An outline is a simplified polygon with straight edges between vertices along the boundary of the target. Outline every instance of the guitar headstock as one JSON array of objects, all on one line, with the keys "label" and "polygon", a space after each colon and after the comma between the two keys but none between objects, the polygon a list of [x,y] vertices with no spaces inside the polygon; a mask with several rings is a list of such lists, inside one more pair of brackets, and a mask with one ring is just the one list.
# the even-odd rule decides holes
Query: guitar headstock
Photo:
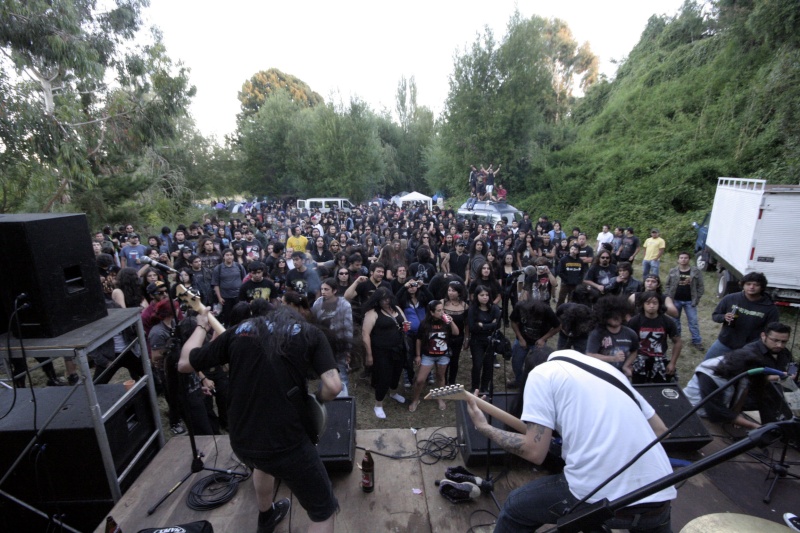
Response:
[{"label": "guitar headstock", "polygon": [[470,394],[465,389],[463,385],[456,384],[433,389],[425,396],[424,400],[435,399],[440,399],[444,400],[449,399],[455,400],[457,399],[462,400],[467,398]]},{"label": "guitar headstock", "polygon": [[176,288],[176,294],[178,298],[189,305],[193,310],[199,314],[204,311],[204,307],[201,301],[200,295],[195,291],[186,287],[182,284],[178,284]]}]

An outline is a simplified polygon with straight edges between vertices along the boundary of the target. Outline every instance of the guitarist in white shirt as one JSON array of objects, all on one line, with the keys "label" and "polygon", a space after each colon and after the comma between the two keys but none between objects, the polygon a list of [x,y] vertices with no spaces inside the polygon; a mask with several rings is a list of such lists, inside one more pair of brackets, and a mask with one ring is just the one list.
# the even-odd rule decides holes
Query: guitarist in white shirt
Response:
[{"label": "guitarist in white shirt", "polygon": [[[529,373],[525,384],[522,419],[526,426],[525,434],[501,430],[489,424],[474,397],[467,398],[469,414],[478,431],[508,451],[536,464],[543,462],[549,450],[553,431],[557,431],[563,439],[562,457],[566,464],[563,474],[541,477],[511,492],[498,518],[495,532],[532,531],[544,524],[554,524],[561,515],[627,462],[666,428],[656,412],[632,386],[620,371],[606,363],[572,350],[555,351],[545,363],[538,365]],[[676,497],[676,490],[670,486],[619,511],[605,524],[614,529],[627,529],[633,532],[665,533],[670,531],[670,501]],[[663,447],[659,444],[589,499],[589,504],[607,497],[611,501],[671,473],[672,469]],[[609,381],[578,365],[585,365],[606,374]]]}]

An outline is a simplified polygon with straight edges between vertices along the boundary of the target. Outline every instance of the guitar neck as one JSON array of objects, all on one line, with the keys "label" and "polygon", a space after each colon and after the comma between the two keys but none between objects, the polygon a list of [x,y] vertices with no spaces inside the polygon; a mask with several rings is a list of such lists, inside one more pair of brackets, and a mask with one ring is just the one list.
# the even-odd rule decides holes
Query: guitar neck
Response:
[{"label": "guitar neck", "polygon": [[[481,411],[501,421],[518,432],[524,434],[527,430],[526,424],[521,420],[504,411],[496,406],[478,397],[475,397],[477,405]],[[466,394],[471,394],[467,392]]]},{"label": "guitar neck", "polygon": [[225,330],[224,326],[219,322],[213,314],[209,312],[207,315],[208,322],[217,335],[221,335]]}]

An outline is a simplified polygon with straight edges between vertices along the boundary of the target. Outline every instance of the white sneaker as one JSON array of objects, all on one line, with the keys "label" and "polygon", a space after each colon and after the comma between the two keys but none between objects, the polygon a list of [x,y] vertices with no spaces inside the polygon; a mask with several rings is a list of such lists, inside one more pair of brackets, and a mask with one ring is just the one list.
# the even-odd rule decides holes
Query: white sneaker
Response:
[{"label": "white sneaker", "polygon": [[403,404],[407,401],[404,397],[397,393],[390,395],[390,398],[394,399],[396,401],[401,404]]},{"label": "white sneaker", "polygon": [[499,362],[495,362],[494,364],[494,368],[495,368],[499,369],[501,365],[500,364]]},{"label": "white sneaker", "polygon": [[800,532],[800,519],[795,514],[791,513],[784,513],[783,518],[788,527],[794,531]]},{"label": "white sneaker", "polygon": [[377,418],[382,419],[386,419],[386,415],[384,410],[383,407],[375,406],[374,407],[374,411]]}]

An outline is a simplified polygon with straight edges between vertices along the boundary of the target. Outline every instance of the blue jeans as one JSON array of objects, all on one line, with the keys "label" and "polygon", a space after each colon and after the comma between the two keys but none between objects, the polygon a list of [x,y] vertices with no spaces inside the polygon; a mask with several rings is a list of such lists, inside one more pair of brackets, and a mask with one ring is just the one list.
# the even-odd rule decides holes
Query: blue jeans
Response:
[{"label": "blue jeans", "polygon": [[722,343],[718,340],[715,341],[708,350],[704,358],[706,360],[723,355],[733,350]]},{"label": "blue jeans", "polygon": [[702,340],[699,328],[698,319],[697,308],[692,305],[690,301],[683,301],[675,300],[674,304],[678,312],[678,316],[675,320],[677,327],[677,334],[679,338],[681,335],[681,314],[683,309],[685,309],[688,326],[692,337],[692,344],[701,344]]},{"label": "blue jeans", "polygon": [[512,354],[511,361],[516,383],[520,386],[523,386],[525,382],[525,378],[523,375],[524,363],[530,347],[524,348],[520,345],[519,341],[515,340],[512,346]]},{"label": "blue jeans", "polygon": [[341,392],[336,397],[349,397],[349,392],[348,388],[349,384],[348,366],[346,361],[342,361],[337,363],[337,367],[339,371],[340,380],[342,384],[342,388]]},{"label": "blue jeans", "polygon": [[[578,501],[571,493],[564,475],[560,474],[538,478],[510,493],[498,518],[494,531],[496,533],[514,533],[522,531],[533,531],[544,524],[553,524],[570,507]],[[671,532],[670,506],[666,506],[663,512],[653,516],[631,515],[609,519],[605,524],[614,529],[628,529],[633,532],[666,533]]]},{"label": "blue jeans", "polygon": [[658,276],[659,274],[660,260],[643,260],[642,267],[643,265],[642,274],[642,281],[650,274]]}]

